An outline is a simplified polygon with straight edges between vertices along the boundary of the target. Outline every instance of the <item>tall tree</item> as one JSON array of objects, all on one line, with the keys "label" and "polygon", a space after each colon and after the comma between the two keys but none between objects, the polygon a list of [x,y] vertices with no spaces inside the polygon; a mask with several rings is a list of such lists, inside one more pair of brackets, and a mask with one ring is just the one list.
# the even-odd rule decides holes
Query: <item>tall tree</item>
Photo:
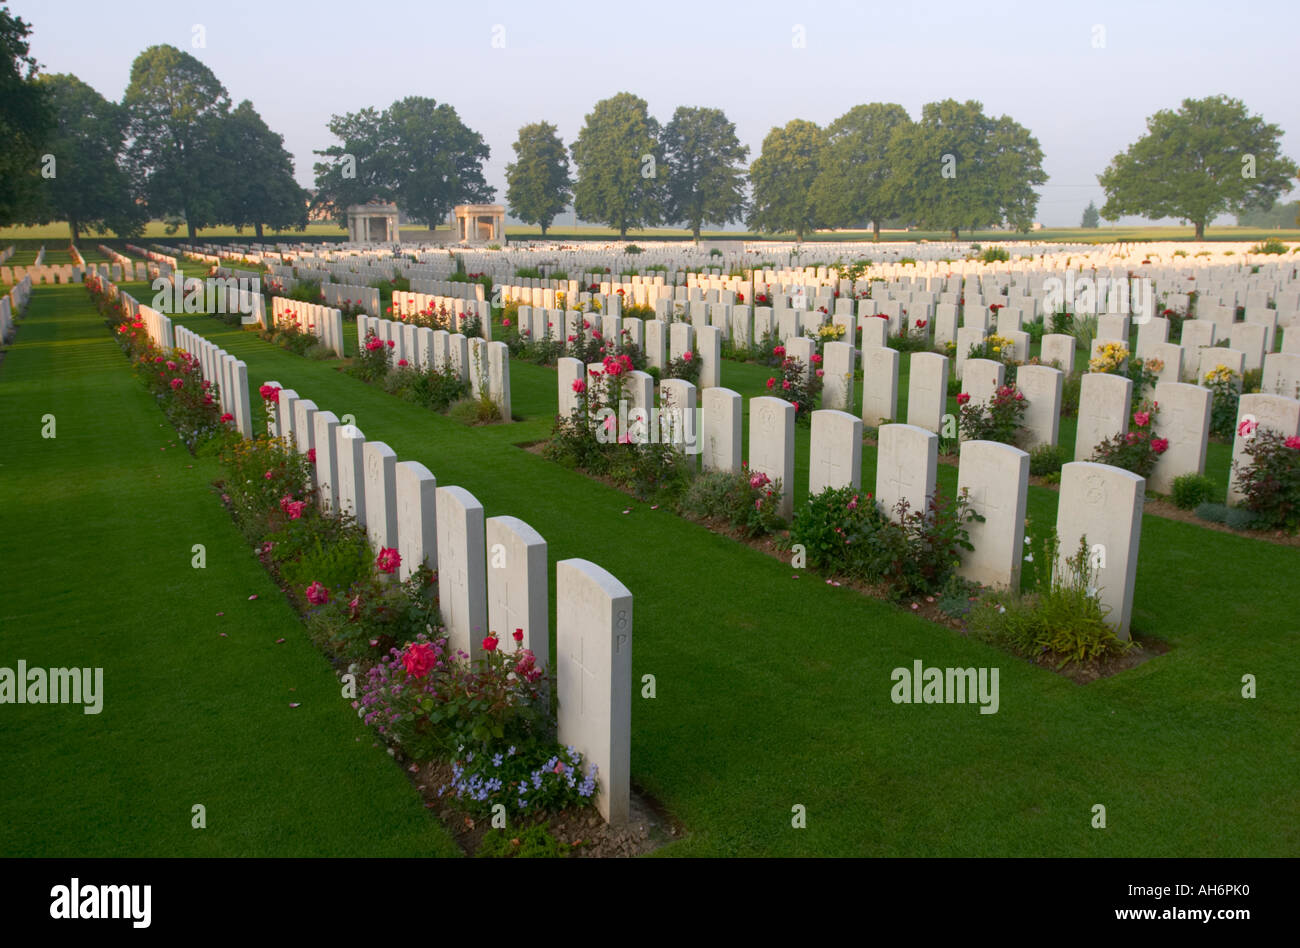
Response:
[{"label": "tall tree", "polygon": [[1095,202],[1091,201],[1082,214],[1081,227],[1087,229],[1094,229],[1100,227],[1100,214]]},{"label": "tall tree", "polygon": [[39,67],[29,50],[30,25],[9,13],[8,7],[0,7],[0,143],[0,226],[26,220],[39,211],[40,203],[41,160],[45,142],[54,125],[43,88],[36,80]]},{"label": "tall tree", "polygon": [[1006,116],[994,118],[985,115],[978,101],[957,102],[951,99],[925,105],[920,122],[899,128],[890,145],[891,188],[906,217],[923,227],[949,230],[955,240],[960,232],[1004,223],[1026,232],[1032,225],[1039,197],[1032,188],[1048,180],[1042,169],[1042,151],[1036,139],[1025,128]]},{"label": "tall tree", "polygon": [[544,121],[522,126],[513,147],[517,160],[506,165],[507,201],[511,212],[521,221],[539,226],[544,237],[555,217],[572,201],[573,182],[569,172],[569,155],[558,134],[557,127]]},{"label": "tall tree", "polygon": [[160,217],[173,212],[184,216],[190,240],[194,240],[197,228],[218,223],[221,200],[220,157],[216,145],[219,122],[229,112],[229,94],[213,72],[195,57],[167,44],[148,48],[135,59],[123,103],[129,116],[130,160],[138,175],[137,187],[147,198],[151,213]]},{"label": "tall tree", "polygon": [[893,201],[898,191],[890,187],[889,145],[895,131],[911,124],[910,116],[901,105],[889,103],[872,103],[856,106],[837,119],[826,129],[826,146],[821,159],[821,169],[813,186],[812,199],[816,208],[816,215],[825,227],[857,227],[872,222],[874,240],[879,240],[881,221],[898,217],[900,209]]},{"label": "tall tree", "polygon": [[1176,217],[1194,223],[1196,239],[1203,239],[1206,225],[1221,213],[1269,203],[1289,188],[1298,166],[1280,153],[1281,128],[1249,114],[1242,101],[1220,95],[1197,100],[1185,99],[1177,111],[1162,110],[1147,119],[1148,132],[1116,157],[1098,178],[1108,196],[1100,214],[1111,221],[1127,213],[1151,218]]},{"label": "tall tree", "polygon": [[819,225],[812,190],[820,169],[820,159],[825,145],[825,132],[814,123],[795,118],[784,126],[772,128],[763,141],[760,156],[751,164],[750,175],[753,192],[749,226],[757,230],[770,233],[794,230],[797,240],[802,241],[806,233]]},{"label": "tall tree", "polygon": [[42,182],[43,208],[33,223],[68,222],[72,243],[77,243],[84,227],[100,232],[111,230],[120,237],[137,237],[142,231],[148,215],[132,194],[130,178],[120,163],[124,142],[126,117],[123,109],[71,74],[55,74],[40,77],[56,124],[47,147],[53,158],[52,175]]},{"label": "tall tree", "polygon": [[491,201],[495,191],[485,181],[481,166],[491,153],[480,134],[466,127],[453,107],[426,97],[408,97],[395,102],[381,113],[372,108],[331,118],[328,129],[341,143],[316,152],[329,160],[315,164],[317,192],[315,206],[331,208],[340,224],[346,224],[346,206],[376,200],[393,201],[411,219],[433,227],[444,221],[455,204]]},{"label": "tall tree", "polygon": [[658,122],[649,115],[646,101],[627,92],[596,103],[570,150],[578,171],[575,192],[575,211],[584,219],[604,223],[618,230],[622,239],[631,228],[653,225],[662,219],[662,197],[659,166],[663,161]]},{"label": "tall tree", "polygon": [[276,230],[306,227],[309,195],[295,180],[292,156],[283,148],[283,137],[270,129],[248,100],[244,100],[219,123],[217,152],[224,158],[225,183],[220,211],[221,222],[239,228],[254,226],[257,238],[262,239],[265,224]]},{"label": "tall tree", "polygon": [[745,211],[745,162],[751,150],[739,142],[734,125],[719,108],[683,107],[677,108],[663,132],[662,143],[668,170],[667,174],[665,220],[686,222],[698,243],[703,222],[722,224],[743,220]]}]

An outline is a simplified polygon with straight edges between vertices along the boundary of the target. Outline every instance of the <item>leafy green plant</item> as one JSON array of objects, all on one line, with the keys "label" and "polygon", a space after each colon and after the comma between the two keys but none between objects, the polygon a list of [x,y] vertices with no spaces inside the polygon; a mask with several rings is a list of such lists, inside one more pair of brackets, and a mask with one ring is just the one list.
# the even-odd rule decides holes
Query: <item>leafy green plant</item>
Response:
[{"label": "leafy green plant", "polygon": [[476,858],[565,858],[573,853],[574,847],[567,846],[553,836],[545,824],[534,824],[512,834],[509,830],[494,830],[485,835],[475,853]]},{"label": "leafy green plant", "polygon": [[1154,420],[1160,411],[1154,402],[1143,402],[1132,412],[1132,425],[1127,433],[1116,433],[1098,444],[1090,460],[1122,468],[1148,479],[1160,455],[1168,449],[1168,439],[1154,437]]},{"label": "leafy green plant", "polygon": [[1063,466],[1069,459],[1067,452],[1061,445],[1052,445],[1044,444],[1033,449],[1030,453],[1030,474],[1036,476],[1044,476],[1059,473]]},{"label": "leafy green plant", "polygon": [[[1300,436],[1285,437],[1277,431],[1257,425],[1250,421],[1243,421],[1240,433],[1244,437],[1243,460],[1233,463],[1239,488],[1245,496],[1242,505],[1250,514],[1250,522],[1236,518],[1246,526],[1260,526],[1294,533],[1300,526]],[[1234,527],[1231,511],[1227,523]]]},{"label": "leafy green plant", "polygon": [[1095,573],[1090,562],[1090,550],[1084,536],[1077,551],[1067,559],[1047,590],[1023,596],[1009,592],[994,593],[982,600],[967,616],[967,626],[975,637],[1029,658],[1046,657],[1060,667],[1122,652],[1129,646],[1117,637],[1107,620],[1107,612],[1100,603],[1095,585]]},{"label": "leafy green plant", "polygon": [[959,407],[959,429],[964,439],[997,441],[1005,444],[1014,445],[1020,435],[1024,414],[1028,404],[1023,395],[1014,385],[1003,385],[998,388],[987,403],[975,403],[967,393],[962,393],[957,396]]},{"label": "leafy green plant", "polygon": [[693,478],[678,503],[678,513],[686,518],[704,522],[720,520],[749,538],[771,533],[784,524],[779,512],[782,490],[780,479],[773,481],[763,474],[743,469],[739,472],[705,471]]},{"label": "leafy green plant", "polygon": [[1177,476],[1172,483],[1171,494],[1172,501],[1179,509],[1192,510],[1206,502],[1218,492],[1214,481],[1205,475],[1193,473]]}]

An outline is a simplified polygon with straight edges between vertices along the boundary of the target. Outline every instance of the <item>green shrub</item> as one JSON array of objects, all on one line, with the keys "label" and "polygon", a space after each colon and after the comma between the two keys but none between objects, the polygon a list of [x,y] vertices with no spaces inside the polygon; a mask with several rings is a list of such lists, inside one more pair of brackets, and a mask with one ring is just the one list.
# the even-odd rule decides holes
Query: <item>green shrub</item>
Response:
[{"label": "green shrub", "polygon": [[507,830],[493,830],[486,834],[474,855],[479,858],[564,858],[571,854],[572,848],[565,845],[551,834],[545,824],[535,824],[513,835]]},{"label": "green shrub", "polygon": [[1252,246],[1249,252],[1256,254],[1285,254],[1287,251],[1287,247],[1279,238],[1271,237],[1262,242]]},{"label": "green shrub", "polygon": [[738,472],[706,471],[695,477],[686,489],[677,505],[678,513],[686,518],[704,522],[721,520],[748,537],[760,536],[774,531],[784,524],[779,512],[782,493],[781,481],[771,481],[766,475],[742,470]]},{"label": "green shrub", "polygon": [[1043,444],[1030,452],[1030,474],[1036,476],[1045,476],[1058,473],[1069,458],[1064,448],[1060,445],[1051,445]]},{"label": "green shrub", "polygon": [[[1246,430],[1247,422],[1242,422],[1242,432],[1246,435],[1242,460],[1233,464],[1241,492],[1245,495],[1242,505],[1245,511],[1232,510],[1226,522],[1231,526],[1246,528],[1257,526],[1294,532],[1300,527],[1300,436],[1284,437],[1277,431],[1259,426]],[[1250,514],[1249,520],[1244,516],[1245,512]]]},{"label": "green shrub", "polygon": [[1119,639],[1107,621],[1107,612],[1101,605],[1094,585],[1095,573],[1090,564],[1090,549],[1084,536],[1076,553],[1068,559],[1047,591],[1023,596],[1007,592],[994,593],[983,600],[968,614],[967,626],[975,637],[1031,659],[1046,655],[1057,660],[1058,667],[1124,651],[1129,646]]},{"label": "green shrub", "polygon": [[994,246],[984,250],[980,258],[985,263],[1002,262],[1006,262],[1010,260],[1010,255],[1008,251],[1000,247]]},{"label": "green shrub", "polygon": [[1062,417],[1076,417],[1078,413],[1081,390],[1082,374],[1073,372],[1067,368],[1067,374],[1063,381],[1062,389],[1061,412]]},{"label": "green shrub", "polygon": [[1225,523],[1230,509],[1226,504],[1215,502],[1203,502],[1196,507],[1194,512],[1197,517],[1208,522],[1217,523]]},{"label": "green shrub", "polygon": [[805,548],[810,566],[826,572],[883,584],[892,598],[934,593],[945,586],[953,572],[960,550],[972,550],[966,523],[984,519],[970,508],[965,492],[954,501],[947,500],[940,491],[936,491],[927,510],[911,510],[906,501],[900,501],[889,514],[880,509],[869,494],[861,495],[850,487],[824,490],[796,512],[788,536],[781,542],[786,549],[801,543]]},{"label": "green shrub", "polygon": [[1227,512],[1224,523],[1231,528],[1241,530],[1254,530],[1267,528],[1269,524],[1267,519],[1246,508],[1230,507]]},{"label": "green shrub", "polygon": [[1192,473],[1177,476],[1173,482],[1171,490],[1171,498],[1174,504],[1180,509],[1191,510],[1208,501],[1217,493],[1215,483],[1208,476]]}]

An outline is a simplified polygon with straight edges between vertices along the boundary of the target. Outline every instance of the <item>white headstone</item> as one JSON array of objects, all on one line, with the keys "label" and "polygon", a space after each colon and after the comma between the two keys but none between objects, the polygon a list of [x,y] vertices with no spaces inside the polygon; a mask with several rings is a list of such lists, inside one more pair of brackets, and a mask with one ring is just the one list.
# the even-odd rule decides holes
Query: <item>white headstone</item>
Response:
[{"label": "white headstone", "polygon": [[741,469],[742,453],[741,435],[743,405],[741,396],[732,390],[717,387],[704,390],[702,397],[702,427],[701,450],[703,469],[736,472]]},{"label": "white headstone", "polygon": [[396,454],[384,442],[366,442],[363,451],[365,471],[365,505],[367,513],[367,533],[372,546],[377,551],[384,548],[398,549],[398,532],[396,490]]},{"label": "white headstone", "polygon": [[600,787],[595,803],[604,820],[614,826],[627,822],[630,806],[630,773],[633,601],[631,593],[609,573],[587,560],[571,559],[556,563],[558,737],[561,744],[572,745],[595,770]]},{"label": "white headstone", "polygon": [[937,476],[938,435],[922,428],[904,424],[888,424],[879,428],[875,496],[884,514],[893,519],[896,515],[895,506],[903,499],[908,503],[909,513],[921,513],[928,516]]},{"label": "white headstone", "polygon": [[982,585],[1018,591],[1024,550],[1023,542],[1030,461],[1029,454],[1014,447],[993,441],[971,440],[961,443],[957,486],[959,491],[966,490],[973,510],[985,518],[983,522],[971,521],[965,525],[974,551],[962,551],[959,574]]},{"label": "white headstone", "polygon": [[436,506],[439,608],[453,654],[457,650],[476,660],[482,653],[482,641],[489,632],[487,611],[485,530],[483,507],[469,492],[457,486],[436,488]]},{"label": "white headstone", "polygon": [[1057,526],[1059,541],[1057,575],[1061,573],[1064,561],[1078,552],[1081,539],[1085,538],[1095,575],[1094,581],[1103,609],[1109,610],[1107,620],[1120,639],[1128,641],[1145,493],[1145,479],[1124,469],[1085,461],[1064,464],[1061,473]]},{"label": "white headstone", "polygon": [[422,464],[413,460],[396,463],[395,472],[398,549],[401,560],[399,571],[400,579],[405,580],[415,573],[422,564],[436,571],[438,566],[437,547],[436,482],[434,475]]},{"label": "white headstone", "polygon": [[751,472],[766,474],[773,481],[780,480],[782,489],[780,516],[788,520],[793,514],[794,453],[796,410],[790,402],[769,395],[750,399],[749,459],[747,464]]},{"label": "white headstone", "polygon": [[[488,617],[489,628],[499,637],[500,648],[512,652],[520,648],[531,649],[539,666],[549,668],[549,642],[547,544],[538,532],[520,519],[510,516],[498,516],[486,520]],[[523,640],[517,644],[514,637],[515,630],[522,630]]]},{"label": "white headstone", "polygon": [[1074,459],[1081,462],[1090,459],[1101,442],[1117,434],[1127,434],[1133,382],[1125,376],[1101,373],[1085,373],[1081,380]]},{"label": "white headstone", "polygon": [[857,490],[861,484],[862,421],[847,412],[830,409],[812,411],[809,471],[809,495],[813,496],[827,489],[850,486]]}]

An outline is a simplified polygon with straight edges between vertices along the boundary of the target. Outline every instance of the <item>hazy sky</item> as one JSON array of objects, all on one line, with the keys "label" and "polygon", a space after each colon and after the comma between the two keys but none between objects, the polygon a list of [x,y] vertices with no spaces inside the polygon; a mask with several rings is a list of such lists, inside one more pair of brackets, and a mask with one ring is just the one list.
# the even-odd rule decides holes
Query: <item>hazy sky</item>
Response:
[{"label": "hazy sky", "polygon": [[[1283,129],[1285,154],[1300,160],[1300,98],[1297,94],[1300,3],[1123,2],[854,2],[640,3],[382,2],[134,2],[127,0],[17,0],[9,8],[33,26],[32,52],[47,72],[72,72],[109,98],[121,100],[134,56],[152,44],[174,44],[206,62],[228,89],[233,103],[248,98],[295,157],[298,181],[311,185],[313,151],[335,142],[325,128],[330,116],[419,94],[450,103],[492,149],[485,176],[504,204],[504,170],[520,125],[544,119],[556,124],[567,146],[595,102],[623,90],[642,96],[664,124],[678,105],[722,107],[755,157],[769,128],[799,117],[825,125],[856,104],[897,101],[918,119],[924,103],[948,98],[980,100],[989,115],[1009,115],[1038,137],[1048,178],[1036,217],[1048,226],[1076,226],[1089,199],[1104,203],[1095,175],[1145,130],[1146,116],[1190,98],[1225,93]],[[206,47],[194,47],[195,25],[202,25]]]}]

